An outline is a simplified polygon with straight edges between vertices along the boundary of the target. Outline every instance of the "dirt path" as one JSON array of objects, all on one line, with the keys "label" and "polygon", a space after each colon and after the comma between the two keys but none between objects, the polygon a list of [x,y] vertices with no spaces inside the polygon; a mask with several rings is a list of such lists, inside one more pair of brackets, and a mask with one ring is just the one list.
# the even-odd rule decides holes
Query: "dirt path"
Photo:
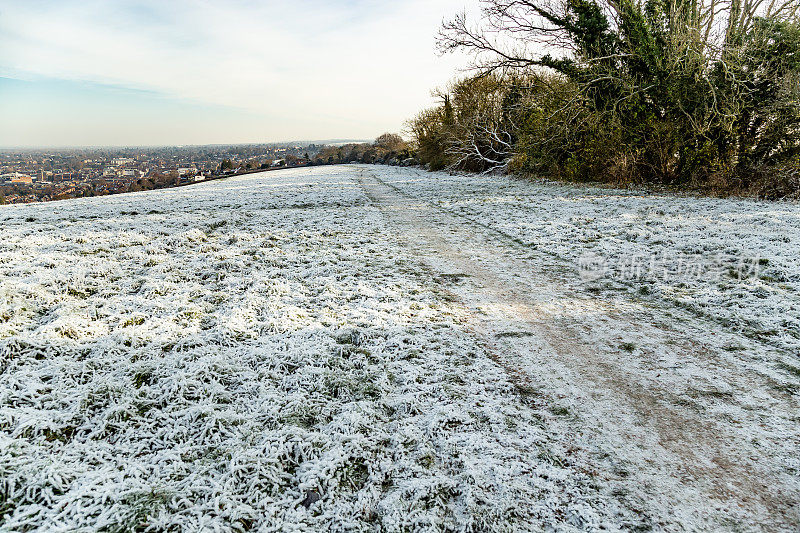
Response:
[{"label": "dirt path", "polygon": [[493,231],[419,200],[380,180],[367,169],[357,168],[358,178],[368,197],[432,273],[436,281],[471,313],[470,327],[514,379],[523,397],[536,405],[547,405],[553,415],[546,421],[564,443],[567,462],[591,472],[618,498],[640,512],[644,522],[659,530],[736,530],[797,531],[800,526],[800,478],[790,462],[800,450],[797,397],[782,391],[743,350],[725,351],[720,345],[747,345],[748,341],[674,309],[667,314],[632,301],[595,295],[582,288],[577,273],[550,258],[498,237]]}]

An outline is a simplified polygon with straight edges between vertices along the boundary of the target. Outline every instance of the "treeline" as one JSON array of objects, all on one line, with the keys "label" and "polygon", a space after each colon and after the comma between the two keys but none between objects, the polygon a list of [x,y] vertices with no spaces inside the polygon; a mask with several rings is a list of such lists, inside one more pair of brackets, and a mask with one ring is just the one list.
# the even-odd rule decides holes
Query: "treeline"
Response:
[{"label": "treeline", "polygon": [[375,163],[406,166],[420,164],[415,155],[415,149],[398,134],[385,133],[377,138],[373,143],[352,143],[339,146],[326,146],[313,158],[312,162],[317,165],[351,163]]},{"label": "treeline", "polygon": [[572,180],[596,180],[618,184],[662,184],[717,192],[750,194],[768,198],[798,197],[800,185],[800,3],[795,0],[483,0],[482,24],[473,26],[463,14],[444,24],[438,40],[442,51],[465,50],[474,54],[474,75],[459,80],[439,93],[441,104],[418,115],[409,125],[418,160],[432,169],[450,168],[481,172],[520,171]]}]

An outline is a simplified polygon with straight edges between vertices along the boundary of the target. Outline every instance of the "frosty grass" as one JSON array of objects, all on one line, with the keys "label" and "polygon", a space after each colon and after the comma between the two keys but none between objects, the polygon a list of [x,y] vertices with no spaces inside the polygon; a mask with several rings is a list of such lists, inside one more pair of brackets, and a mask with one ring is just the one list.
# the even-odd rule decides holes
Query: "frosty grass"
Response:
[{"label": "frosty grass", "polygon": [[[590,473],[571,464],[561,442],[548,432],[547,416],[524,402],[503,371],[464,327],[464,311],[445,296],[368,200],[348,167],[323,167],[262,174],[164,191],[0,208],[0,528],[4,531],[252,530],[273,531],[336,530],[615,530],[635,527],[639,516]],[[795,206],[714,200],[691,200],[525,183],[506,178],[464,178],[410,171],[416,179],[394,182],[426,200],[500,230],[526,244],[575,262],[589,249],[610,259],[670,246],[698,255],[757,253],[768,259],[758,280],[636,280],[630,289],[673,301],[785,348],[798,348],[800,268],[797,264],[800,217]],[[400,176],[397,170],[386,170],[387,181]]]}]

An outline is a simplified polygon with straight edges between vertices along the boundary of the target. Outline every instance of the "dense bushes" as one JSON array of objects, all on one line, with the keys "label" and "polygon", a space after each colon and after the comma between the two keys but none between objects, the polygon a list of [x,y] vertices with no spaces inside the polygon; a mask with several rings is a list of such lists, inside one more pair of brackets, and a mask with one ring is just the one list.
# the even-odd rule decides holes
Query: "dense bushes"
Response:
[{"label": "dense bushes", "polygon": [[477,75],[458,81],[441,94],[441,105],[418,115],[409,125],[421,161],[433,168],[447,167],[477,171],[514,169],[554,175],[569,179],[637,183],[654,183],[753,193],[768,197],[797,196],[800,161],[800,26],[797,2],[767,4],[756,0],[571,0],[555,3],[544,0],[484,0],[484,26],[472,27],[463,15],[444,25],[439,41],[444,50],[463,49],[474,52]]}]

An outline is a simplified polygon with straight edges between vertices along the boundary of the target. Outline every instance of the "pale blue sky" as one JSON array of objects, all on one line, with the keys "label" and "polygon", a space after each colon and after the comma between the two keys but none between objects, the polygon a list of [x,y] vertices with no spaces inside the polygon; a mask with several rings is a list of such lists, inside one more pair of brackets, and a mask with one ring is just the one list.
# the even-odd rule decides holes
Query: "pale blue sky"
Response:
[{"label": "pale blue sky", "polygon": [[265,1],[241,0],[0,0],[0,146],[132,145],[261,142],[296,139],[371,138],[385,131],[397,131],[416,111],[432,103],[430,90],[451,78],[464,63],[463,58],[436,56],[433,39],[441,20],[475,3],[468,0],[336,0]]}]

